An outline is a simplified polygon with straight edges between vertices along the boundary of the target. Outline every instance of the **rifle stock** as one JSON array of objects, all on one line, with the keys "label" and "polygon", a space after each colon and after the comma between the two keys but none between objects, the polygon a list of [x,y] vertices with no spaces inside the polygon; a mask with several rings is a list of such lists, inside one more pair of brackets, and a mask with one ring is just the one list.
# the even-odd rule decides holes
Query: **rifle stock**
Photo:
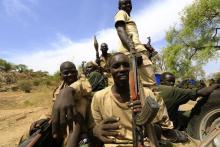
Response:
[{"label": "rifle stock", "polygon": [[40,128],[25,140],[21,142],[20,140],[18,147],[58,147],[62,144],[62,140],[54,140],[52,136],[52,131],[51,120],[48,120],[46,121],[42,124],[41,124]]},{"label": "rifle stock", "polygon": [[39,139],[40,141],[41,136],[43,135],[39,133],[37,134],[36,135],[33,139],[34,140],[32,140],[25,146],[28,147],[34,147],[35,145],[38,141]]}]

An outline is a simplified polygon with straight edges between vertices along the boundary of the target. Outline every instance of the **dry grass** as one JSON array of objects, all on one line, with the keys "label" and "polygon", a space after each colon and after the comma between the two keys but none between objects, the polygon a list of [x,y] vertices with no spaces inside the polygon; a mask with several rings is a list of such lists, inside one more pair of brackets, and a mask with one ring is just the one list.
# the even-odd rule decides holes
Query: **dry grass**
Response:
[{"label": "dry grass", "polygon": [[20,108],[37,107],[42,107],[47,106],[47,107],[52,105],[52,96],[53,88],[51,88],[46,86],[42,86],[37,89],[31,91],[31,93],[27,93],[19,91],[17,92],[1,92],[0,101],[0,109],[11,109]]},{"label": "dry grass", "polygon": [[32,122],[33,122],[39,119],[42,115],[46,113],[50,113],[52,105],[52,96],[53,88],[45,86],[38,86],[37,89],[32,90],[31,93],[26,93],[18,91],[16,92],[1,92],[0,95],[0,147],[13,147],[17,146],[19,139],[29,128]]}]

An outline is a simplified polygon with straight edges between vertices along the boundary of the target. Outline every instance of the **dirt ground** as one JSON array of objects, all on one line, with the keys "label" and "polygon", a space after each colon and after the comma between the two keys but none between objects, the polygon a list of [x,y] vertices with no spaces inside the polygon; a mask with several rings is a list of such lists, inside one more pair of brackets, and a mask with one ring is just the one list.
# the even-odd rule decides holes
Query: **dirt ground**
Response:
[{"label": "dirt ground", "polygon": [[[36,106],[31,103],[37,101],[35,100],[37,96],[38,94],[39,96],[39,92],[35,92],[28,94],[21,92],[1,92],[0,95],[0,147],[13,147],[17,146],[18,143],[21,136],[29,129],[30,125],[33,121],[38,120],[43,114],[48,113],[50,112],[51,106],[46,105],[45,101],[40,100],[43,98],[42,97],[38,100],[40,101],[38,105]],[[44,93],[40,96],[46,96],[51,95],[47,93]],[[41,101],[42,101],[42,106],[40,105]],[[33,98],[32,95],[36,95]],[[46,100],[49,101],[51,100]]]}]

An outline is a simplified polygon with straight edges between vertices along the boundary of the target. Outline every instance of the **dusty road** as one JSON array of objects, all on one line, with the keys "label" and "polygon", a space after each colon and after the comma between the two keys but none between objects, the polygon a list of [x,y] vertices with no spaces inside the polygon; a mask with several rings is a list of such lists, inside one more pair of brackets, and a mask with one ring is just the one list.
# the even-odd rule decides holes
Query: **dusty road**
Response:
[{"label": "dusty road", "polygon": [[0,147],[13,147],[17,146],[17,142],[18,143],[21,136],[23,134],[29,129],[31,123],[34,121],[39,119],[41,115],[42,115],[49,112],[51,107],[50,105],[49,108],[47,104],[45,107],[45,102],[41,104],[43,105],[41,106],[30,106],[29,107],[30,103],[27,99],[27,98],[31,99],[33,97],[29,96],[32,94],[26,94],[22,92],[1,92],[0,95]]}]

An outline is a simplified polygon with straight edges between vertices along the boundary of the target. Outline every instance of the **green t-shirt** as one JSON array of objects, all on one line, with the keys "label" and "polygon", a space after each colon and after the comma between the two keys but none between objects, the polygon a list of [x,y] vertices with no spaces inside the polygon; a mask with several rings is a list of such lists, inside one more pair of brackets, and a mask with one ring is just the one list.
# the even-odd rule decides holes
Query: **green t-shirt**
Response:
[{"label": "green t-shirt", "polygon": [[183,89],[176,87],[168,86],[164,85],[160,85],[159,88],[160,94],[164,101],[168,111],[169,115],[171,114],[172,116],[173,112],[174,111],[178,111],[178,107],[183,104],[187,103],[190,100],[196,100],[197,96],[196,94],[196,90],[188,89]]}]

